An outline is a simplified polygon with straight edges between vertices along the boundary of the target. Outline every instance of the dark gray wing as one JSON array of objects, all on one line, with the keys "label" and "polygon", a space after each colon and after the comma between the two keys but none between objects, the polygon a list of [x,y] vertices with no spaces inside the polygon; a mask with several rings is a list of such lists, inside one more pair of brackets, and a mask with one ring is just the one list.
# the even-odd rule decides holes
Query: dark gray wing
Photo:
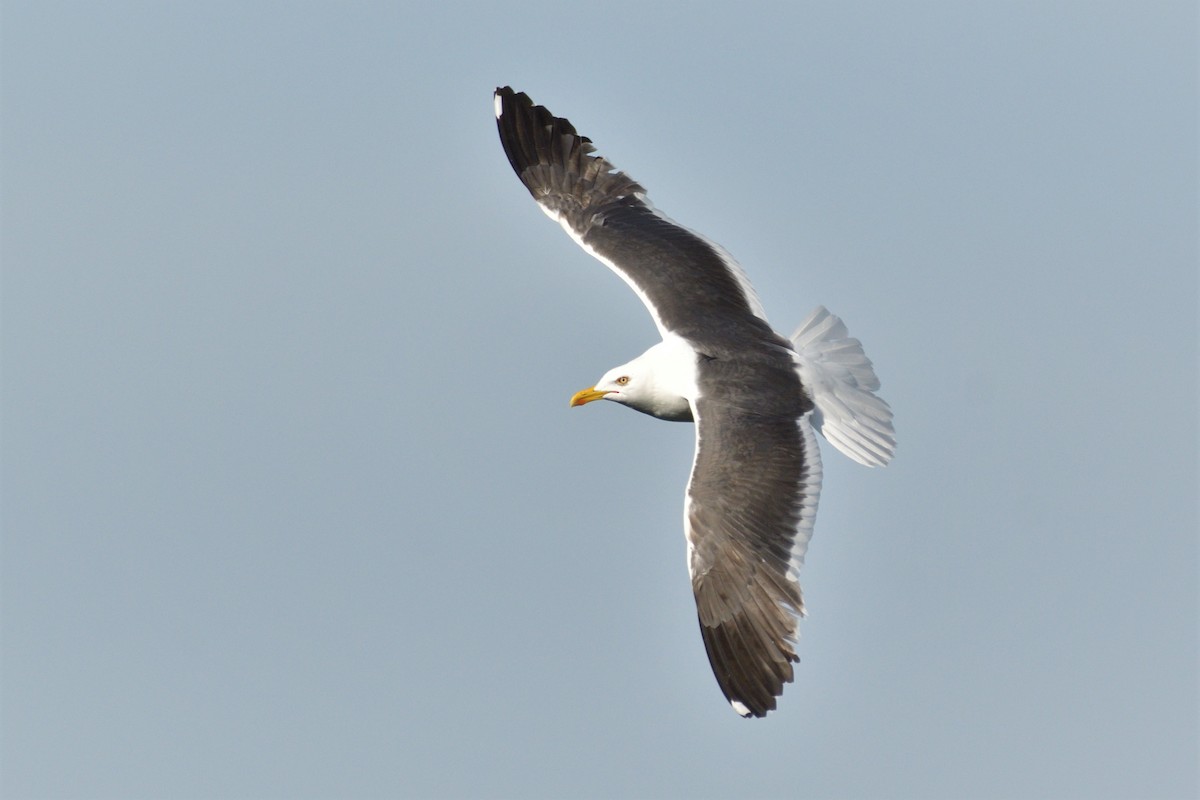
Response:
[{"label": "dark gray wing", "polygon": [[689,547],[689,565],[703,640],[718,684],[737,713],[760,718],[774,708],[785,684],[792,681],[798,618],[805,611],[797,575],[815,520],[821,482],[820,455],[807,417],[808,406],[795,402],[801,396],[798,378],[782,364],[701,359],[699,366],[700,396],[692,408],[696,421],[697,447],[685,508],[685,524]]},{"label": "dark gray wing", "polygon": [[662,215],[646,200],[644,188],[597,154],[589,138],[580,135],[566,118],[556,117],[543,106],[534,105],[528,96],[505,87],[496,90],[495,103],[499,136],[512,168],[544,211],[559,222],[575,241],[621,276],[646,304],[661,332],[673,331],[703,349],[707,321],[732,318],[770,334],[760,304],[742,270],[723,248]]}]

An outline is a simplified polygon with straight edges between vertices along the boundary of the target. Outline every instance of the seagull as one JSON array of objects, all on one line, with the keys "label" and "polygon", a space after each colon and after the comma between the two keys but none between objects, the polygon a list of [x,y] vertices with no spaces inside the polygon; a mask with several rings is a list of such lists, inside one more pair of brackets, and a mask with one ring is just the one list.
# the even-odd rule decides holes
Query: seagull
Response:
[{"label": "seagull", "polygon": [[512,168],[538,204],[576,243],[622,278],[647,307],[662,339],[636,358],[605,373],[595,385],[572,396],[571,407],[605,399],[664,420],[694,422],[697,443],[684,499],[684,528],[689,569],[703,641],[716,681],[733,710],[742,717],[763,717],[775,708],[785,685],[793,680],[799,617],[806,614],[798,576],[813,529],[823,477],[814,429],[848,457],[867,466],[886,466],[896,450],[892,411],[876,393],[880,385],[870,360],[839,318],[818,306],[788,340],[774,331],[744,271],[722,247],[666,217],[648,201],[644,187],[602,157],[572,124],[507,86],[495,90],[494,107],[500,139]]}]

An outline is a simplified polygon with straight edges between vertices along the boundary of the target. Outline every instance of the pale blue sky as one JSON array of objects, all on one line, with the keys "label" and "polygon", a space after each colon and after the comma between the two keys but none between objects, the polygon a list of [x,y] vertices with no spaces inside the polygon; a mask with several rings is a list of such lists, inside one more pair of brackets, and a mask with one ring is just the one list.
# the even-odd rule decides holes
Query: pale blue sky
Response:
[{"label": "pale blue sky", "polygon": [[[3,355],[2,793],[11,798],[787,797],[792,798],[1185,798],[1197,794],[1197,23],[1194,3],[1044,3],[512,4],[238,3],[3,3],[2,29]],[[568,410],[568,396],[655,341],[653,324],[627,288],[544,217],[512,174],[495,135],[491,90],[508,83],[573,121],[669,215],[726,246],[744,266],[781,332],[824,303],[863,340],[896,413],[900,454],[887,470],[865,470],[825,447],[826,486],[803,580],[811,617],[803,623],[798,677],[768,720],[737,719],[716,689],[696,627],[680,520],[693,432],[606,404]]]}]

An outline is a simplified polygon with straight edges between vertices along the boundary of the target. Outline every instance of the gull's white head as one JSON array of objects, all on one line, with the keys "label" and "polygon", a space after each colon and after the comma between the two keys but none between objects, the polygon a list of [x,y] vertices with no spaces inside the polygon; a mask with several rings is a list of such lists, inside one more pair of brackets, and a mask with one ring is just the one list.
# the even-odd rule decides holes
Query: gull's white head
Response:
[{"label": "gull's white head", "polygon": [[681,387],[670,386],[672,370],[662,370],[663,352],[656,346],[634,360],[606,372],[594,387],[577,392],[570,400],[572,408],[602,399],[620,403],[641,412],[666,420],[688,421],[692,419],[691,409],[687,399],[681,394]]}]

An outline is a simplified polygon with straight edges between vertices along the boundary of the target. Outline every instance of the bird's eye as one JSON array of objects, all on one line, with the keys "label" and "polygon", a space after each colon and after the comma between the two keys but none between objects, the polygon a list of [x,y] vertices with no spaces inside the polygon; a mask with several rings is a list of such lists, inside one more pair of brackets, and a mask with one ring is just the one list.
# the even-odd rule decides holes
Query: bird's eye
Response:
[{"label": "bird's eye", "polygon": [[628,376],[622,376],[615,380],[618,385],[625,385],[629,383],[630,379]]}]

